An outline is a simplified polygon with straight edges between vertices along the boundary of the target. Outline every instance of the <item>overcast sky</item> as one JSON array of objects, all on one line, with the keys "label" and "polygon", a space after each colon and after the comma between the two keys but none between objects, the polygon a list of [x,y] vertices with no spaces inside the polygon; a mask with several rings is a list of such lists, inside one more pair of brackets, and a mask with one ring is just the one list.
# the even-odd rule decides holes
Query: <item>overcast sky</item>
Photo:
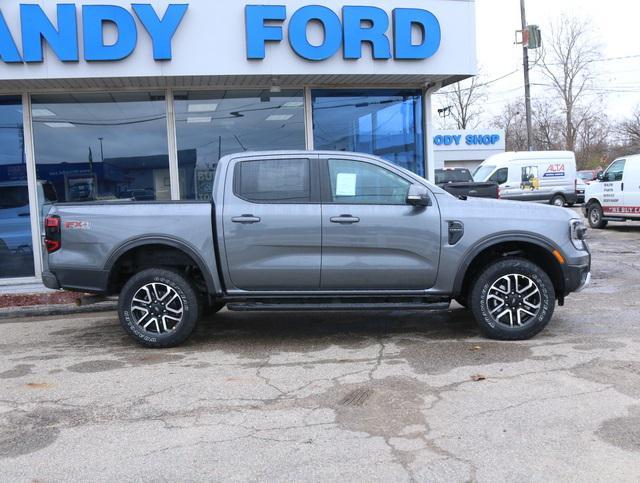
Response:
[{"label": "overcast sky", "polygon": [[[540,25],[543,31],[543,38],[551,22],[558,18],[562,12],[575,16],[582,16],[591,20],[601,43],[603,58],[638,56],[630,59],[604,61],[593,65],[600,76],[599,88],[605,97],[608,115],[614,121],[630,114],[636,105],[640,104],[640,46],[637,35],[640,16],[640,0],[527,0],[527,23]],[[520,29],[520,0],[476,0],[477,18],[477,37],[478,60],[482,71],[484,81],[492,80],[518,69],[518,73],[490,85],[487,108],[493,116],[508,101],[523,96],[522,51],[520,46],[514,45],[514,31]],[[544,95],[544,88],[533,86],[533,97]],[[492,125],[486,119],[483,124]]]}]

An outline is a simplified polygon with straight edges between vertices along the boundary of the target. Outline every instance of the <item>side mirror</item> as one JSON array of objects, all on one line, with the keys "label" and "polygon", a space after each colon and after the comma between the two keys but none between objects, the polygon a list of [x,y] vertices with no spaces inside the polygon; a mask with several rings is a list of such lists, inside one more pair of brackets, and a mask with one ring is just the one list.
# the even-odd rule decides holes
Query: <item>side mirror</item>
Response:
[{"label": "side mirror", "polygon": [[604,181],[604,173],[605,172],[601,171],[597,173],[596,179],[599,181]]},{"label": "side mirror", "polygon": [[414,184],[410,186],[409,191],[407,197],[407,203],[408,205],[424,207],[431,206],[432,202],[429,196],[427,188],[423,186]]}]

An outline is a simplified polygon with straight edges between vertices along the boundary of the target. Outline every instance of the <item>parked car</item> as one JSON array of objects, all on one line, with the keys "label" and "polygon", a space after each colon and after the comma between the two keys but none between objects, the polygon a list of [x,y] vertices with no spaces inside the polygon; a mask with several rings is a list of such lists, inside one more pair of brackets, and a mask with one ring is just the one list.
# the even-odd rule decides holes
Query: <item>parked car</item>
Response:
[{"label": "parked car", "polygon": [[593,181],[597,179],[598,170],[582,170],[577,172],[577,177],[582,180],[585,184],[588,184]]},{"label": "parked car", "polygon": [[576,184],[576,163],[574,153],[562,151],[549,151],[545,152],[510,152],[493,155],[483,162],[475,171],[473,176],[475,181],[480,182],[492,181],[498,183],[500,188],[500,195],[502,199],[523,201],[546,202],[556,206],[574,205],[577,201]]},{"label": "parked car", "polygon": [[[0,276],[9,277],[24,277],[33,275],[33,242],[31,226],[31,217],[28,185],[26,181],[2,181],[0,185]],[[57,200],[53,185],[47,182],[37,181],[37,202],[40,215],[46,214],[50,208],[50,203]]]},{"label": "parked car", "polygon": [[[8,252],[13,253],[32,253],[32,237],[28,186],[26,181],[6,181],[0,183],[0,235]],[[37,202],[41,216],[45,215],[51,207],[51,203],[57,201],[55,189],[50,182],[37,181]]]},{"label": "parked car", "polygon": [[615,160],[604,172],[599,174],[596,181],[587,186],[585,194],[586,202],[583,212],[592,228],[605,228],[610,221],[640,220],[640,155],[634,155]]},{"label": "parked car", "polygon": [[491,198],[495,199],[499,198],[499,189],[497,183],[493,182],[475,182],[469,170],[465,168],[446,168],[435,170],[435,179],[436,185],[455,196],[468,196],[482,198]]},{"label": "parked car", "polygon": [[591,262],[583,223],[572,211],[545,206],[474,198],[459,199],[418,176],[381,159],[360,153],[294,152],[242,153],[221,158],[216,172],[211,202],[101,202],[55,205],[46,219],[44,284],[50,288],[119,295],[119,316],[124,329],[141,345],[164,348],[182,343],[192,332],[201,314],[226,307],[234,311],[407,309],[446,310],[453,298],[471,309],[484,335],[501,340],[526,340],[541,331],[551,319],[557,301],[563,305],[566,296],[589,283]]}]

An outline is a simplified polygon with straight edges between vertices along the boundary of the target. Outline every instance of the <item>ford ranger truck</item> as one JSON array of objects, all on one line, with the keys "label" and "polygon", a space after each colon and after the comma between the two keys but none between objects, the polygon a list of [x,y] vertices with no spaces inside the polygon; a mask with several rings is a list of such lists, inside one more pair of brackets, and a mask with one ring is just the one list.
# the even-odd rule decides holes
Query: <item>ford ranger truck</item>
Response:
[{"label": "ford ranger truck", "polygon": [[499,340],[522,340],[535,336],[550,322],[557,302],[562,306],[566,296],[585,287],[589,283],[591,262],[584,223],[571,211],[543,205],[483,199],[459,199],[414,174],[381,159],[364,154],[301,151],[248,153],[225,156],[217,166],[211,202],[92,202],[55,204],[46,218],[44,243],[47,253],[43,278],[46,287],[108,295],[119,294],[119,318],[124,329],[141,345],[158,348],[176,346],[189,338],[201,317],[227,307],[230,311],[365,310],[447,310],[453,300],[472,311],[483,335]]}]

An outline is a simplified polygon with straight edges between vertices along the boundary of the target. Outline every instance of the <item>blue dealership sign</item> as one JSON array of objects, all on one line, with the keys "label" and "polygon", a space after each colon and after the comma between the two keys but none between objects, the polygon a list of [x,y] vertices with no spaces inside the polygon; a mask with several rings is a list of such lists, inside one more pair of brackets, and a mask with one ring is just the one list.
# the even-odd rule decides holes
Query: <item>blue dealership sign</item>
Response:
[{"label": "blue dealership sign", "polygon": [[493,133],[494,134],[469,134],[465,135],[459,134],[439,134],[434,137],[433,142],[437,146],[496,146],[501,140],[501,135]]},{"label": "blue dealership sign", "polygon": [[[114,61],[126,58],[135,50],[138,40],[138,30],[135,19],[137,18],[150,38],[153,46],[153,56],[156,61],[172,59],[172,40],[188,8],[188,4],[170,4],[161,18],[151,4],[131,4],[133,13],[123,7],[112,5],[83,5],[81,9],[84,61]],[[0,58],[6,63],[35,63],[43,61],[43,42],[47,43],[58,59],[64,62],[78,62],[80,58],[78,35],[78,19],[76,6],[72,4],[58,4],[56,9],[57,17],[54,23],[47,15],[39,4],[20,4],[20,20],[22,47],[22,54],[19,49],[1,11],[0,12]],[[106,23],[114,25],[118,31],[116,42],[105,44],[103,28]]]},{"label": "blue dealership sign", "polygon": [[[265,60],[267,43],[287,43],[298,56],[308,61],[323,61],[333,57],[341,51],[345,60],[357,60],[363,58],[363,44],[369,45],[373,60],[424,60],[438,53],[442,39],[441,25],[437,17],[430,11],[418,8],[395,8],[391,12],[376,6],[345,6],[338,12],[324,5],[307,5],[290,12],[286,5],[265,5],[252,4],[244,6],[246,48],[246,58],[250,60]],[[55,6],[55,13],[36,3],[22,4],[15,10],[19,15],[19,24],[8,23],[0,7],[0,59],[6,63],[43,63],[45,44],[61,62],[80,62],[118,61],[128,57],[135,51],[141,34],[146,34],[152,43],[154,61],[172,60],[172,41],[190,5],[183,3],[170,3],[163,14],[158,13],[152,3],[131,3],[129,9],[119,5],[95,4],[78,6],[74,3],[60,3]],[[311,42],[308,32],[310,25],[319,25],[324,33],[320,42]],[[116,33],[115,41],[105,42],[105,25],[111,25]]]},{"label": "blue dealership sign", "polygon": [[[393,10],[391,20],[385,10],[378,7],[364,6],[345,6],[342,10],[342,19],[330,8],[319,5],[309,5],[296,10],[289,19],[287,40],[294,52],[306,60],[321,61],[331,58],[342,48],[344,59],[360,59],[362,55],[362,45],[366,43],[371,46],[373,60],[397,59],[406,60],[422,60],[433,56],[439,49],[442,36],[440,24],[436,16],[428,10],[412,8],[398,8]],[[251,60],[265,60],[267,42],[281,43],[284,39],[283,24],[288,17],[286,5],[246,5],[245,10],[245,20],[247,51],[247,58]],[[312,44],[308,39],[307,28],[312,23],[319,23],[324,31],[324,37],[320,45]],[[416,26],[423,35],[418,43],[414,43],[413,32]],[[391,23],[393,31],[391,37],[388,33]],[[393,54],[390,46],[393,39]]]}]

